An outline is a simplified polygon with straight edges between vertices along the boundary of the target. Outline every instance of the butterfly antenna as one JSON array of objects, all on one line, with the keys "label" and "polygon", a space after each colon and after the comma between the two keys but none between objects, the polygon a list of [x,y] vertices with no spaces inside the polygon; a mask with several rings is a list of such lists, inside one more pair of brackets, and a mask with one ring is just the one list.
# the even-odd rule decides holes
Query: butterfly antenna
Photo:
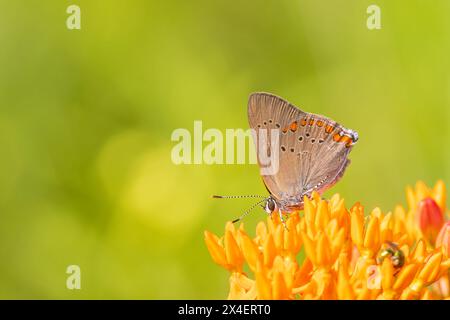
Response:
[{"label": "butterfly antenna", "polygon": [[235,223],[241,220],[248,214],[256,207],[267,200],[266,199],[265,197],[263,200],[259,201],[258,202],[254,204],[249,208],[238,218],[232,221],[232,223]]},{"label": "butterfly antenna", "polygon": [[247,198],[261,198],[265,199],[266,198],[265,196],[257,195],[212,195],[212,198],[229,199]]}]

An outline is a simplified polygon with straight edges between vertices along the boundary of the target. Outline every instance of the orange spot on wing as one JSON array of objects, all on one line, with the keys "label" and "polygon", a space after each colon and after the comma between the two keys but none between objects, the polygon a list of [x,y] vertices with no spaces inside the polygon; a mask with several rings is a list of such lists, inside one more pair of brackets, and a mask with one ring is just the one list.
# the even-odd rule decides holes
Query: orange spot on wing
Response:
[{"label": "orange spot on wing", "polygon": [[327,133],[331,133],[334,129],[335,128],[331,125],[327,125],[325,129],[326,134]]},{"label": "orange spot on wing", "polygon": [[352,143],[353,142],[352,138],[346,135],[344,135],[340,138],[339,142],[345,143],[348,148]]},{"label": "orange spot on wing", "polygon": [[322,120],[318,120],[316,124],[317,124],[318,127],[322,127],[324,123]]},{"label": "orange spot on wing", "polygon": [[334,134],[333,139],[335,142],[339,142],[341,138],[341,135],[339,133],[335,133],[337,134]]},{"label": "orange spot on wing", "polygon": [[309,125],[312,126],[313,126],[313,125],[315,121],[314,119],[310,119],[309,121]]},{"label": "orange spot on wing", "polygon": [[308,123],[307,122],[306,118],[303,118],[301,121],[301,125],[304,126]]},{"label": "orange spot on wing", "polygon": [[289,129],[293,132],[295,132],[297,130],[298,126],[298,125],[297,121],[295,121],[291,123]]}]

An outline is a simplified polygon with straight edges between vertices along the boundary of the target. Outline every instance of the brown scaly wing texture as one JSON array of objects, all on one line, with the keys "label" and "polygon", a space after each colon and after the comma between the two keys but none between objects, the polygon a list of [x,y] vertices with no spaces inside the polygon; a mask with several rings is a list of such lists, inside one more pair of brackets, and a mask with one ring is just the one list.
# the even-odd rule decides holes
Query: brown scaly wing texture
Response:
[{"label": "brown scaly wing texture", "polygon": [[264,182],[270,193],[284,206],[294,206],[302,201],[303,195],[310,195],[315,190],[322,192],[333,185],[342,175],[349,162],[347,156],[351,149],[352,141],[349,137],[341,134],[347,130],[331,119],[302,111],[282,98],[266,93],[255,93],[250,96],[248,106],[248,115],[250,127],[255,130],[262,129],[280,129],[279,158],[279,169],[275,174],[262,176]]}]

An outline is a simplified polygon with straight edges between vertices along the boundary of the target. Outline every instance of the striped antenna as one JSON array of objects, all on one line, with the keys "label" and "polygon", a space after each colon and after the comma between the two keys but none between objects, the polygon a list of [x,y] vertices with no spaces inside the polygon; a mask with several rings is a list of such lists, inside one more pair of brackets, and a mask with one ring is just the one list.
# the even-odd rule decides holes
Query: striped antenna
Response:
[{"label": "striped antenna", "polygon": [[268,198],[266,196],[256,195],[213,195],[212,198],[229,199],[247,198],[260,198],[264,199]]},{"label": "striped antenna", "polygon": [[248,214],[257,206],[262,203],[263,203],[267,200],[266,198],[254,204],[248,209],[238,218],[232,221],[232,223],[235,223],[241,220]]}]

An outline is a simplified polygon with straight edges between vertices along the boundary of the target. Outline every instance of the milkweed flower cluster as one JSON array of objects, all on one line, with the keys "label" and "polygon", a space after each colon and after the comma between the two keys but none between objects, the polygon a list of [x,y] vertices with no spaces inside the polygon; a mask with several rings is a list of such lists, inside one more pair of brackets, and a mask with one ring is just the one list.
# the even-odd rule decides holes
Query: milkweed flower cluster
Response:
[{"label": "milkweed flower cluster", "polygon": [[407,187],[407,209],[399,205],[391,212],[384,213],[377,207],[366,215],[362,205],[357,203],[347,210],[343,199],[336,193],[330,200],[324,200],[315,192],[310,199],[304,197],[304,211],[290,214],[285,226],[275,214],[267,218],[266,222],[260,221],[256,227],[256,234],[253,238],[246,231],[242,222],[238,228],[230,222],[226,223],[224,236],[220,237],[205,230],[205,242],[213,261],[230,272],[228,299],[449,299],[450,239],[450,223],[447,216],[445,185],[439,180],[433,188],[429,188],[422,182],[418,182],[414,188]]}]

